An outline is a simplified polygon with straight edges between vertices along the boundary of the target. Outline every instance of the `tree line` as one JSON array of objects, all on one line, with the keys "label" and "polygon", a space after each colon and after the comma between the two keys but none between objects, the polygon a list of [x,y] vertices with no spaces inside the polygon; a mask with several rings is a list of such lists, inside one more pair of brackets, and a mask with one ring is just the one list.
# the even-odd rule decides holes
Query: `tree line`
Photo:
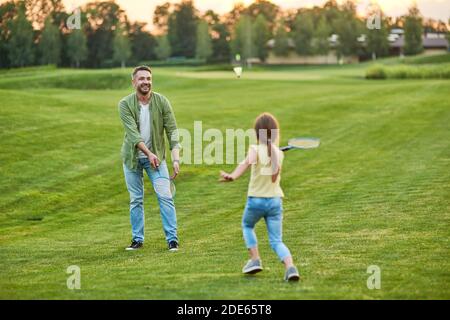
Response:
[{"label": "tree line", "polygon": [[[379,28],[368,30],[365,18],[358,17],[355,3],[349,0],[340,5],[334,0],[329,0],[322,6],[285,10],[267,0],[258,0],[247,6],[236,4],[230,12],[220,15],[211,10],[200,12],[195,7],[193,1],[185,0],[178,3],[165,3],[156,7],[153,14],[153,34],[146,30],[146,23],[130,22],[124,10],[115,1],[90,2],[75,12],[68,12],[60,0],[11,0],[0,5],[0,68],[52,64],[62,66],[97,68],[136,64],[143,61],[164,60],[173,57],[182,57],[211,62],[229,61],[238,54],[243,59],[258,58],[263,62],[268,56],[268,41],[272,38],[274,55],[283,56],[294,50],[301,55],[324,55],[331,51],[329,36],[336,35],[335,49],[339,56],[360,55],[381,57],[388,55],[389,43],[387,37],[391,28],[403,28],[405,32],[405,54],[415,54],[422,51],[422,31],[447,32],[447,26],[444,22],[423,19],[417,7],[413,5],[405,16],[394,18],[387,17],[376,7],[368,10],[367,17],[377,13],[379,19]],[[66,21],[71,18],[78,18],[79,28],[71,28]],[[359,38],[365,34],[364,42]]]}]

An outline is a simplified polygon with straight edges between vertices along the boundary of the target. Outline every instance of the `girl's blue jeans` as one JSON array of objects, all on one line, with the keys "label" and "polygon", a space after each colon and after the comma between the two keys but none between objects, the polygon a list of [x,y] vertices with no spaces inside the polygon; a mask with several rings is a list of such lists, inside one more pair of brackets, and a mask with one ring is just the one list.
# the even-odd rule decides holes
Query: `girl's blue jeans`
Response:
[{"label": "girl's blue jeans", "polygon": [[281,261],[290,256],[291,256],[289,249],[285,245],[282,240],[282,214],[283,210],[282,205],[282,199],[279,197],[270,198],[252,197],[248,197],[242,220],[243,235],[247,248],[253,248],[257,246],[257,239],[254,230],[256,223],[262,218],[264,218],[266,225],[270,244],[272,248],[276,253]]}]

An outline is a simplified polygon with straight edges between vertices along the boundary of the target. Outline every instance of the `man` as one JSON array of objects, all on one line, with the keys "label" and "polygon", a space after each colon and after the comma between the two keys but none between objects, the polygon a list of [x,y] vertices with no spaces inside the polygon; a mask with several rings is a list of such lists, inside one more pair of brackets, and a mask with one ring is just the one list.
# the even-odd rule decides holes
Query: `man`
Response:
[{"label": "man", "polygon": [[[175,179],[179,172],[179,141],[176,121],[170,104],[167,98],[160,94],[152,91],[152,70],[146,66],[141,66],[134,69],[132,76],[132,82],[135,92],[123,98],[119,103],[119,114],[125,130],[125,134],[121,152],[123,163],[123,167],[127,188],[130,195],[130,217],[132,229],[132,244],[125,250],[137,250],[143,246],[144,238],[144,213],[143,200],[144,196],[143,177],[144,169],[153,184],[158,201],[166,240],[170,251],[178,250],[176,211],[173,198],[170,189],[170,179]],[[174,174],[170,178],[165,158],[165,147],[164,132],[166,133],[170,146]],[[165,177],[161,180],[166,183],[155,183],[156,178]]]}]

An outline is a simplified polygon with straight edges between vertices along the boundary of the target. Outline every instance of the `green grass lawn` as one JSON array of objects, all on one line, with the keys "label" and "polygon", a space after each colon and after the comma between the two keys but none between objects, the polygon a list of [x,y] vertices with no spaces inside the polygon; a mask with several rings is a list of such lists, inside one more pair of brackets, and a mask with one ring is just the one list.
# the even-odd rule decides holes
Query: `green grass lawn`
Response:
[{"label": "green grass lawn", "polygon": [[[284,202],[284,241],[290,249],[302,275],[301,283],[289,284],[282,281],[283,267],[269,247],[264,224],[260,223],[256,229],[265,270],[253,278],[239,273],[247,257],[240,226],[249,174],[232,184],[217,183],[219,169],[232,170],[232,165],[184,165],[177,181],[176,200],[181,247],[178,253],[167,253],[156,199],[148,183],[145,193],[146,229],[145,247],[139,252],[124,252],[131,238],[128,208],[128,196],[123,177],[120,154],[123,132],[117,110],[117,102],[130,92],[128,70],[75,71],[48,68],[1,72],[0,80],[0,299],[450,299],[450,80],[396,80],[372,81],[364,79],[366,64],[358,66],[345,66],[261,69],[245,71],[242,79],[236,80],[231,72],[198,70],[194,68],[154,68],[154,89],[169,98],[175,110],[179,127],[192,130],[194,121],[203,121],[203,129],[250,128],[256,116],[264,110],[273,113],[280,121],[283,143],[294,136],[314,136],[322,139],[320,149],[287,153],[283,168],[282,185],[286,195]],[[78,265],[81,269],[81,290],[67,290],[67,266]],[[381,290],[369,290],[366,284],[370,264],[381,268]]]}]

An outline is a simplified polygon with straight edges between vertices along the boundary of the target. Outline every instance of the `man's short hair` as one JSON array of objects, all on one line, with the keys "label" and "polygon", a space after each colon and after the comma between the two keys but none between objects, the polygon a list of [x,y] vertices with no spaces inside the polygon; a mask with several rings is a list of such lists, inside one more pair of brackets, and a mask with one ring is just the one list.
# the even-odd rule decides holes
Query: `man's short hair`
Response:
[{"label": "man's short hair", "polygon": [[135,68],[134,69],[132,74],[132,78],[133,80],[138,71],[146,71],[150,72],[151,75],[152,73],[151,68],[147,66],[143,65],[141,66],[139,66]]}]

